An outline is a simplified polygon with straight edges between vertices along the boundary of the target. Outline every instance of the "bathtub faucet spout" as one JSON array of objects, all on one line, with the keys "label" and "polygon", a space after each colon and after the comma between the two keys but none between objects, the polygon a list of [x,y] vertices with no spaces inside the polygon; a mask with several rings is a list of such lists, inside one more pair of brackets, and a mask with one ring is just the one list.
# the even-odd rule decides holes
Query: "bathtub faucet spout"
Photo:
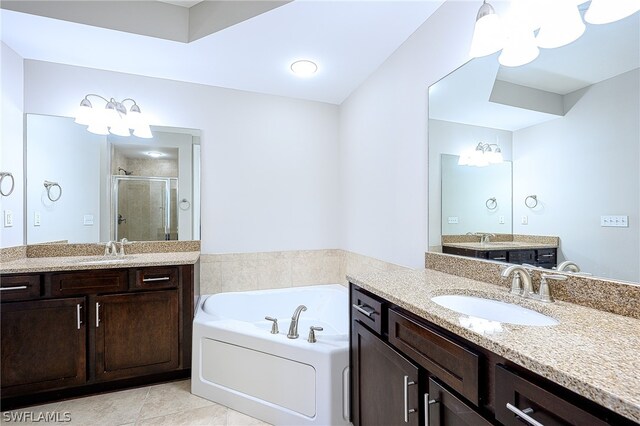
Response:
[{"label": "bathtub faucet spout", "polygon": [[287,336],[290,339],[296,339],[299,337],[298,332],[298,323],[301,312],[307,310],[306,306],[300,304],[296,309],[292,317],[291,322]]}]

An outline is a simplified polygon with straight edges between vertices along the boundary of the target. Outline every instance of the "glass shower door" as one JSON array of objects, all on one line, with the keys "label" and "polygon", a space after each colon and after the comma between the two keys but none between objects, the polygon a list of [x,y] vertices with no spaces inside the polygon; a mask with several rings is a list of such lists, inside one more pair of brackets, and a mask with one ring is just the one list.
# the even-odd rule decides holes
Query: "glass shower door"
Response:
[{"label": "glass shower door", "polygon": [[[114,176],[113,196],[114,202],[114,218],[115,240],[126,238],[131,241],[149,241],[166,240],[171,238],[170,225],[170,204],[171,189],[170,178],[156,178],[125,176]],[[174,239],[177,239],[177,230],[175,230]]]}]

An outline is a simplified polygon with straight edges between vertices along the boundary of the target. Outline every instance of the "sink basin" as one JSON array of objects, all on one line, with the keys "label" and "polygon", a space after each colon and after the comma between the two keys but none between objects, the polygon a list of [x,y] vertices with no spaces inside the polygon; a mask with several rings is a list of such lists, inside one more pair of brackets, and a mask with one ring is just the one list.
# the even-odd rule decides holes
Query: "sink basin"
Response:
[{"label": "sink basin", "polygon": [[125,262],[129,261],[133,258],[130,256],[122,258],[123,257],[117,257],[111,258],[104,256],[88,256],[85,258],[81,258],[70,261],[70,263],[83,265],[116,264]]},{"label": "sink basin", "polygon": [[477,297],[460,295],[445,295],[431,298],[431,300],[441,306],[459,313],[491,321],[518,325],[537,326],[546,326],[557,325],[559,322],[553,318],[518,305],[499,301]]}]

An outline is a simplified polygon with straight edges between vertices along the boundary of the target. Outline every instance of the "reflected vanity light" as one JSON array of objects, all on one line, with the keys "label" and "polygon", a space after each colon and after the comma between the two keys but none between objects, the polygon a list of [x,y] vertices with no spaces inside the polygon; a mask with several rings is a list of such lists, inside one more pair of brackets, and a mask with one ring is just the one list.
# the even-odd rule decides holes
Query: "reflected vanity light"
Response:
[{"label": "reflected vanity light", "polygon": [[153,158],[157,158],[164,157],[166,154],[160,152],[154,151],[148,151],[150,152],[145,152],[145,156],[146,155]]},{"label": "reflected vanity light", "polygon": [[458,165],[464,165],[480,167],[489,166],[487,165],[501,163],[504,161],[500,147],[496,144],[484,143],[480,142],[473,151],[464,153],[459,156]]},{"label": "reflected vanity light", "polygon": [[[473,37],[470,50],[470,57],[482,57],[502,50],[499,59],[500,65],[513,67],[520,66],[537,59],[539,48],[554,48],[563,46],[577,40],[584,32],[586,27],[580,12],[580,5],[587,2],[583,0],[512,1],[511,10],[501,18],[490,4],[484,0],[477,14]],[[591,24],[606,24],[628,17],[640,10],[640,0],[592,0],[584,16],[584,20]],[[537,36],[533,35],[538,30]]]},{"label": "reflected vanity light", "polygon": [[[133,135],[142,138],[151,138],[153,137],[148,124],[135,100],[128,98],[121,101],[118,101],[113,98],[109,100],[99,95],[93,94],[87,94],[82,101],[76,113],[75,122],[82,125],[88,125],[87,130],[92,133],[100,135],[105,135],[112,134],[120,136],[129,136]],[[88,97],[94,97],[106,102],[104,109],[94,108]],[[128,101],[132,103],[131,107],[127,110],[125,103]]]}]

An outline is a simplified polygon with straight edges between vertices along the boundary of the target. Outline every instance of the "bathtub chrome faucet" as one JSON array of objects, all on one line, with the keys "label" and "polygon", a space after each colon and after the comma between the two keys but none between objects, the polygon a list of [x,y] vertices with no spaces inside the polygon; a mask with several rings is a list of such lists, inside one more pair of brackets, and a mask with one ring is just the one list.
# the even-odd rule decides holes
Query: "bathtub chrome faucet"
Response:
[{"label": "bathtub chrome faucet", "polygon": [[287,336],[290,339],[296,339],[299,337],[298,330],[298,323],[301,312],[307,310],[307,307],[303,305],[299,305],[296,309],[292,317],[289,329]]}]

